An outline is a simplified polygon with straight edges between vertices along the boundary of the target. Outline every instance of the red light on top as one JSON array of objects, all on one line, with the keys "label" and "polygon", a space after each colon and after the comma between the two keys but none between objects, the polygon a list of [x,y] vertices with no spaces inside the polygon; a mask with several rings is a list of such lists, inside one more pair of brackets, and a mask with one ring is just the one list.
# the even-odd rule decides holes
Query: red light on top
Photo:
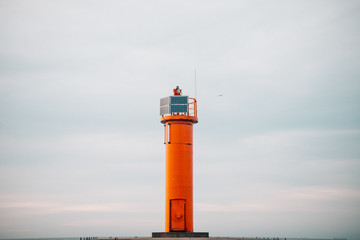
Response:
[{"label": "red light on top", "polygon": [[179,87],[178,85],[174,90],[173,88],[174,95],[177,96],[178,96],[182,95],[182,91]]}]

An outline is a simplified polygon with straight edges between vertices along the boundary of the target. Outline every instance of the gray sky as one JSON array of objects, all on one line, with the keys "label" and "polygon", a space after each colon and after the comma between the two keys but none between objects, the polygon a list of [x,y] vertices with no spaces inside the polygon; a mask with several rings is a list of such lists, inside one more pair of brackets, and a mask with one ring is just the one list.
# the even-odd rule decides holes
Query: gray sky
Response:
[{"label": "gray sky", "polygon": [[159,120],[159,99],[171,95],[174,87],[178,84],[186,95],[194,96],[194,68],[198,69],[197,94],[199,105],[199,123],[194,128],[194,231],[209,231],[211,236],[313,237],[318,238],[346,237],[350,239],[360,239],[360,103],[360,1],[187,1],[0,1],[0,237],[121,236],[150,236],[151,232],[164,230],[165,149],[163,143],[163,127]]}]

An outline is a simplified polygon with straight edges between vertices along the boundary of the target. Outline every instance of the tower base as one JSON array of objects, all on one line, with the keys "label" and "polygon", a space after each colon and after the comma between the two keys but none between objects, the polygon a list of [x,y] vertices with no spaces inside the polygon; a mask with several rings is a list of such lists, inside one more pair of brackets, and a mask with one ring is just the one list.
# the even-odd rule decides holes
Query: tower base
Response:
[{"label": "tower base", "polygon": [[153,238],[196,238],[194,237],[203,238],[209,238],[209,233],[207,232],[153,232],[152,235]]}]

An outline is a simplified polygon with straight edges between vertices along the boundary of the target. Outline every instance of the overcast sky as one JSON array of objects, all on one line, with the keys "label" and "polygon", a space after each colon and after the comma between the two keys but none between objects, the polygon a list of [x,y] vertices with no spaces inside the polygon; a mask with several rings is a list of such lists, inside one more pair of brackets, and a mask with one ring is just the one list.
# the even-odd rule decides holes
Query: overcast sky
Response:
[{"label": "overcast sky", "polygon": [[179,85],[185,95],[195,96],[194,69],[197,69],[197,90],[199,122],[194,128],[194,231],[207,231],[213,236],[348,238],[352,240],[360,238],[360,1],[208,1],[202,0],[180,1],[82,1],[78,0],[20,1],[0,0],[0,238],[33,237],[130,236],[150,236],[152,231],[164,231],[165,216],[165,149],[163,143],[163,129],[159,115],[159,99],[171,95],[173,88]]}]

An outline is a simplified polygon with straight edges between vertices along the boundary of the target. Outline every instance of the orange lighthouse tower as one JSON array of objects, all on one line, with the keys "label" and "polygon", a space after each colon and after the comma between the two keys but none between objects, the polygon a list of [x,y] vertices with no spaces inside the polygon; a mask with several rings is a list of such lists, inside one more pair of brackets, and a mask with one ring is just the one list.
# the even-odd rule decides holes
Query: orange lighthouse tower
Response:
[{"label": "orange lighthouse tower", "polygon": [[208,232],[193,232],[193,125],[198,123],[197,110],[197,102],[195,98],[191,98],[187,96],[182,96],[182,90],[177,86],[172,93],[175,95],[160,99],[160,109],[161,121],[164,125],[164,143],[166,147],[166,180],[165,203],[165,232],[153,232],[152,237],[208,237]]}]

